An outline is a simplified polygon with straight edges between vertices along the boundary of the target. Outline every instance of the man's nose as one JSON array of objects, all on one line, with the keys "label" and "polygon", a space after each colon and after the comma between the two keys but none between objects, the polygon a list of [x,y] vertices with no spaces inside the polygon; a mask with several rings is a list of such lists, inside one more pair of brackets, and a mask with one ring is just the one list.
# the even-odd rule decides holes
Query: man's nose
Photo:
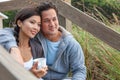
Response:
[{"label": "man's nose", "polygon": [[50,26],[53,26],[54,25],[54,21],[51,20],[50,22]]}]

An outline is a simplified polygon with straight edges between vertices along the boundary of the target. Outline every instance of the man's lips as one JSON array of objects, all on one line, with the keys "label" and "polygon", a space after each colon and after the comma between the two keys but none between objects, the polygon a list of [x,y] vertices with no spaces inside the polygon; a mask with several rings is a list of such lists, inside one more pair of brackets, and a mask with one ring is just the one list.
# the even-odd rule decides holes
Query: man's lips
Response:
[{"label": "man's lips", "polygon": [[56,29],[52,28],[48,30],[53,31]]}]

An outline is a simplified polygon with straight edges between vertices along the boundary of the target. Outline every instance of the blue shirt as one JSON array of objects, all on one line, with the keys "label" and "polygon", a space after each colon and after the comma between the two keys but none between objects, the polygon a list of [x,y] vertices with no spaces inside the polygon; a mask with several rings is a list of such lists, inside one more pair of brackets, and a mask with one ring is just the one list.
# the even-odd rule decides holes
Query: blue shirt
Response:
[{"label": "blue shirt", "polygon": [[47,50],[48,48],[47,53],[47,65],[52,66],[52,63],[53,65],[58,55],[57,51],[58,51],[59,46],[60,42],[60,40],[57,42],[52,42],[48,40],[46,40],[47,44]]}]

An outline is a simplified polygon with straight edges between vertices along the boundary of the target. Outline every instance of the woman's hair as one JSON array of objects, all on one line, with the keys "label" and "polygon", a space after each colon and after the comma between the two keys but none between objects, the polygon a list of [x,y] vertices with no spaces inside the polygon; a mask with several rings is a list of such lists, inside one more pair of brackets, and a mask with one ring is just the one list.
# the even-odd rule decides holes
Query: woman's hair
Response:
[{"label": "woman's hair", "polygon": [[16,38],[17,44],[19,42],[18,39],[19,35],[18,37],[20,29],[18,25],[17,26],[17,21],[20,20],[22,22],[27,19],[31,17],[32,16],[36,15],[40,16],[38,9],[33,7],[28,7],[30,8],[26,8],[22,9],[16,14],[15,19],[15,23],[16,27],[15,25],[14,30],[15,31],[14,35]]}]

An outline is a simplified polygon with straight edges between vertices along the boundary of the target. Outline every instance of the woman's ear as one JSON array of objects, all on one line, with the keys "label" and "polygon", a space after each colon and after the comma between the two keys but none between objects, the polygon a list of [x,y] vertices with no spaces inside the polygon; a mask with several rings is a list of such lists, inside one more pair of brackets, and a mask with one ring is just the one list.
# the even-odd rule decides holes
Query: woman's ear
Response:
[{"label": "woman's ear", "polygon": [[22,21],[18,20],[17,23],[18,27],[21,27],[22,25]]}]

